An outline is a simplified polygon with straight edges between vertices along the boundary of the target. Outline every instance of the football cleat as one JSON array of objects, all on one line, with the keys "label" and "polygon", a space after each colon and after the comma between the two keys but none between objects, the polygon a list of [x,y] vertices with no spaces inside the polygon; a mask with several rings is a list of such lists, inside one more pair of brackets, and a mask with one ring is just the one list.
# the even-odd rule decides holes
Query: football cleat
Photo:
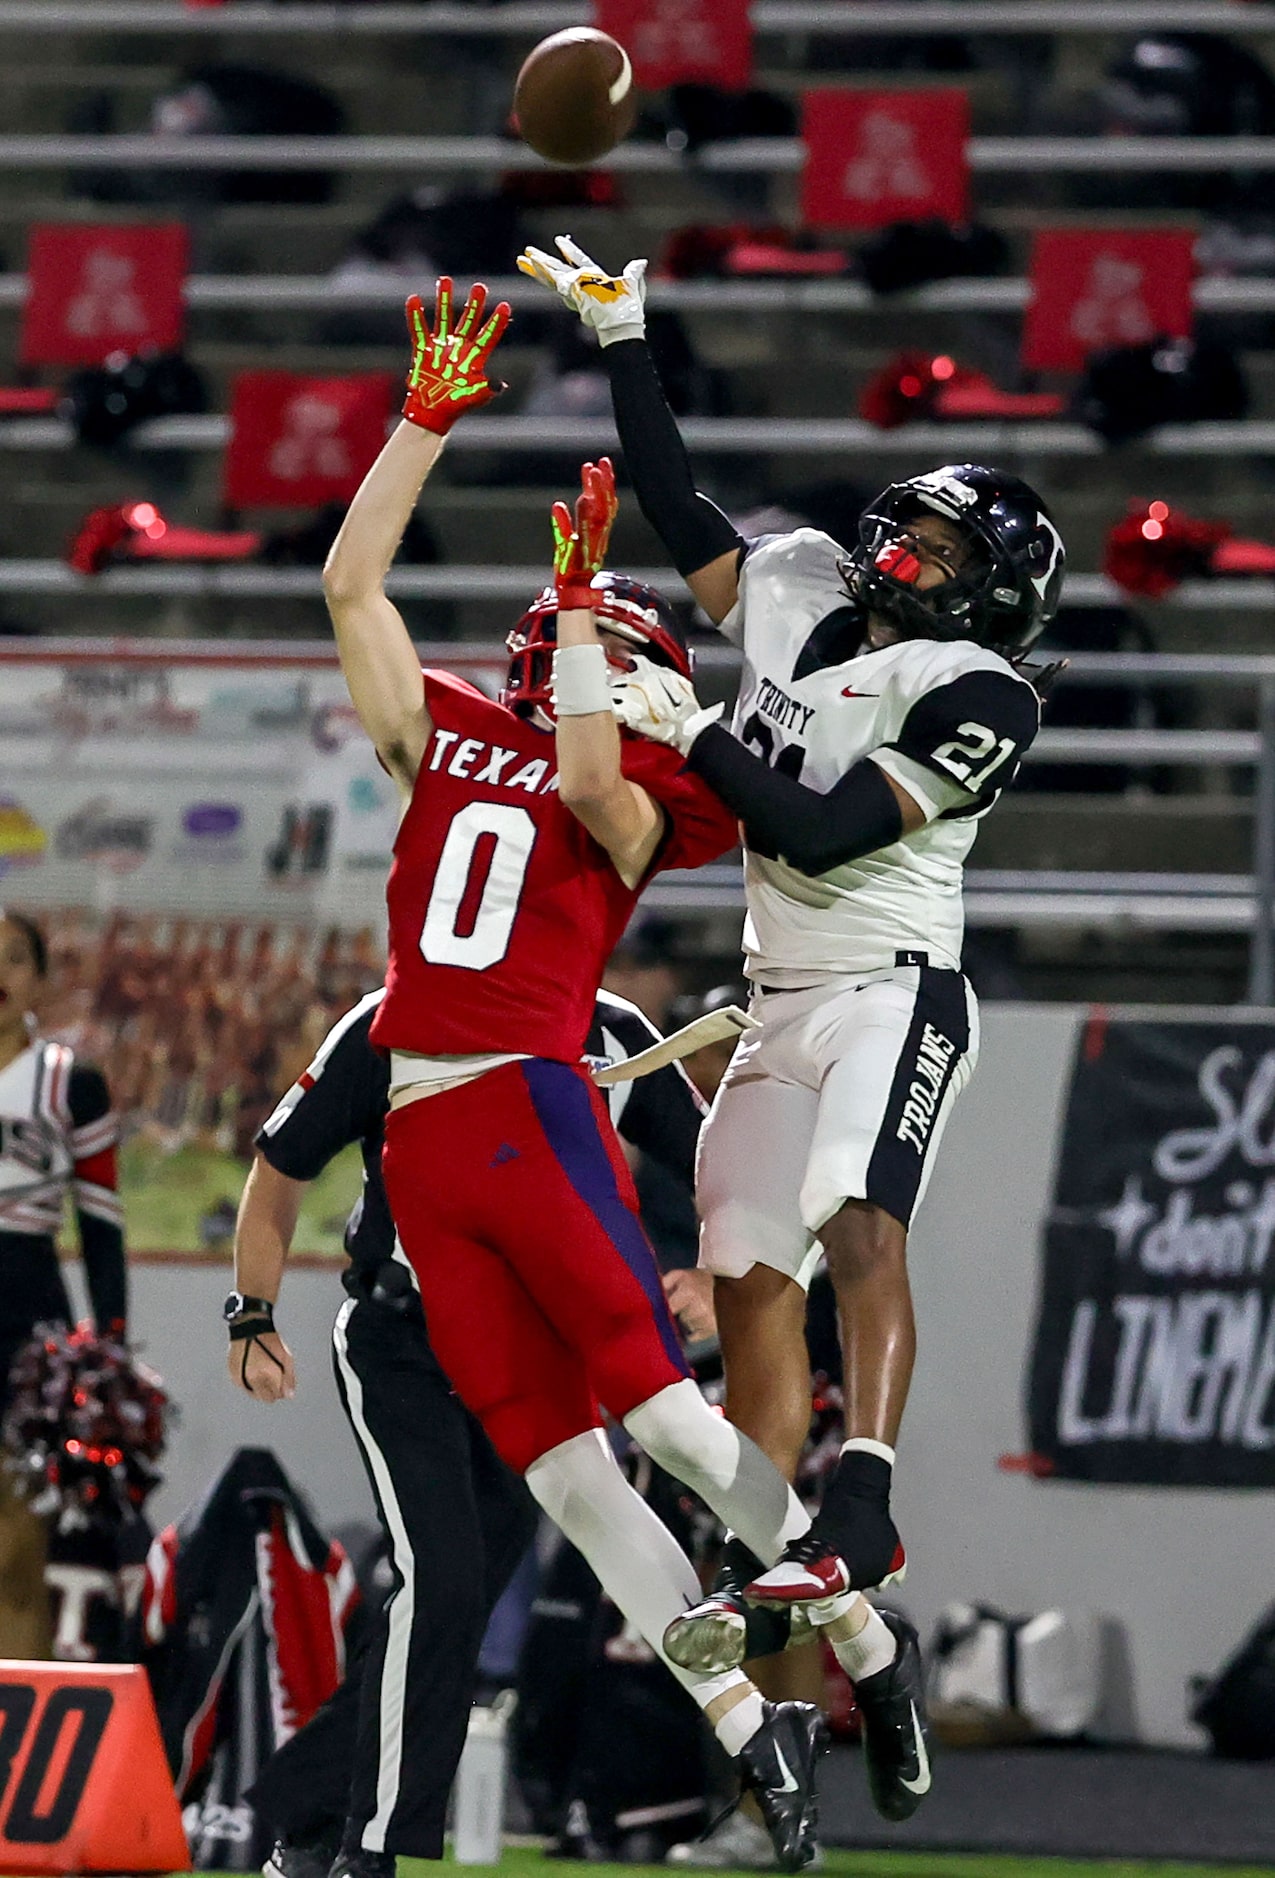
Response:
[{"label": "football cleat", "polygon": [[828,1729],[814,1704],[792,1701],[776,1704],[763,1702],[763,1724],[736,1758],[743,1787],[754,1795],[781,1870],[794,1873],[810,1865],[817,1856],[818,1803],[815,1776],[817,1761],[829,1746]]},{"label": "football cleat", "polygon": [[[665,1855],[664,1864],[690,1871],[775,1871],[779,1867],[769,1835],[763,1826],[748,1813],[736,1806],[697,1840],[673,1844]],[[815,1856],[805,1869],[815,1873],[823,1867],[823,1853],[817,1848]]]},{"label": "football cleat", "polygon": [[718,1590],[674,1619],[667,1628],[663,1640],[664,1653],[682,1669],[717,1675],[738,1667],[743,1663],[781,1653],[809,1641],[815,1627],[800,1605],[784,1606],[745,1602],[741,1594]]},{"label": "football cleat", "polygon": [[879,1614],[898,1641],[898,1651],[892,1664],[853,1684],[860,1716],[865,1763],[873,1804],[880,1816],[895,1822],[910,1818],[931,1788],[931,1742],[925,1706],[923,1671],[917,1631],[906,1618],[885,1608]]},{"label": "football cleat", "polygon": [[709,1674],[718,1674],[737,1668],[747,1656],[747,1608],[738,1597],[728,1593],[714,1593],[675,1617],[665,1629],[662,1648],[672,1662],[684,1670]]},{"label": "football cleat", "polygon": [[664,1650],[679,1667],[710,1674],[723,1673],[751,1660],[777,1654],[809,1640],[812,1626],[802,1610],[745,1602],[742,1589],[762,1568],[761,1561],[733,1534],[727,1540],[712,1594],[674,1619],[664,1634]]},{"label": "football cleat", "polygon": [[352,1850],[341,1850],[330,1866],[329,1878],[395,1878],[397,1866],[395,1854],[368,1850],[361,1847]]},{"label": "football cleat", "polygon": [[789,1545],[775,1567],[755,1579],[744,1588],[747,1600],[775,1606],[816,1603],[847,1593],[852,1589],[880,1589],[901,1582],[906,1573],[906,1556],[901,1543],[896,1544],[888,1571],[872,1586],[854,1586],[849,1566],[828,1540],[819,1538],[813,1531]]},{"label": "football cleat", "polygon": [[282,1838],[275,1841],[262,1867],[263,1878],[328,1878],[338,1842],[338,1835],[334,1834],[329,1840],[322,1839],[306,1843],[291,1842]]}]

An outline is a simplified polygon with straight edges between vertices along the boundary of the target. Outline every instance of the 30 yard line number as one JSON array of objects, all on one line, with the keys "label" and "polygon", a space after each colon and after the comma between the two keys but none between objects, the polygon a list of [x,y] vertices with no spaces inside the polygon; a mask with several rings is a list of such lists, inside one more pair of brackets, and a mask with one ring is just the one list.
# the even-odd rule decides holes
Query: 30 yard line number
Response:
[{"label": "30 yard line number", "polygon": [[524,807],[475,800],[452,818],[442,847],[420,937],[420,951],[427,962],[482,971],[500,962],[506,955],[538,829]]}]

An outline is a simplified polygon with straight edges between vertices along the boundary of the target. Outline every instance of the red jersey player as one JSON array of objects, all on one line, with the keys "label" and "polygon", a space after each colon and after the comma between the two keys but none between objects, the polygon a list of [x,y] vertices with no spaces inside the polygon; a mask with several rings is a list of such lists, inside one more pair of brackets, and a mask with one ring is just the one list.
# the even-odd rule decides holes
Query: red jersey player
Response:
[{"label": "red jersey player", "polygon": [[[450,280],[439,281],[433,330],[417,297],[407,302],[414,352],[404,416],[354,499],[324,574],[344,674],[360,720],[407,799],[388,889],[390,962],[387,994],[371,1035],[392,1061],[384,1169],[399,1235],[418,1279],[433,1345],[459,1394],[656,1652],[670,1618],[700,1596],[694,1571],[667,1531],[625,1482],[602,1432],[600,1402],[658,1462],[692,1487],[767,1561],[809,1522],[783,1479],[755,1446],[707,1408],[684,1366],[626,1164],[581,1054],[601,969],[645,882],[659,868],[700,864],[735,844],[735,823],[674,752],[619,732],[610,701],[637,648],[675,684],[689,679],[690,663],[674,614],[653,590],[601,570],[616,506],[610,465],[587,466],[575,516],[555,505],[555,582],[514,629],[509,683],[499,703],[444,673],[423,672],[383,580],[420,489],[455,419],[494,396],[486,363],[510,316],[503,302],[484,322],[485,288],[474,287],[453,332]],[[818,1712],[807,1704],[766,1704],[740,1671],[709,1677],[669,1666],[700,1704],[757,1797],[782,1865],[797,1870],[814,1853],[814,1767],[824,1737]]]}]

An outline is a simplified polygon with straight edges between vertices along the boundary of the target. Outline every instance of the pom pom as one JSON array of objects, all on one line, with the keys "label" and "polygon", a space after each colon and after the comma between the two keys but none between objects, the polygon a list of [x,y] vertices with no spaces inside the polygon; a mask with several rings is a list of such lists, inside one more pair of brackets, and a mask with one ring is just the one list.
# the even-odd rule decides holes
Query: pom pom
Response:
[{"label": "pom pom", "polygon": [[87,1324],[72,1330],[42,1324],[16,1356],[10,1371],[8,1405],[0,1437],[4,1463],[36,1513],[51,1517],[59,1531],[92,1521],[112,1524],[136,1514],[162,1478],[157,1463],[165,1448],[169,1401],[159,1376],[130,1353],[118,1334],[97,1335]]},{"label": "pom pom", "polygon": [[137,501],[91,511],[80,524],[67,552],[68,564],[76,571],[90,576],[117,562],[157,559],[227,561],[248,559],[263,545],[261,535],[251,531],[209,531],[171,525],[152,502]]},{"label": "pom pom", "polygon": [[1150,502],[1132,501],[1127,516],[1109,531],[1104,556],[1104,571],[1124,591],[1150,598],[1161,598],[1185,579],[1205,576],[1212,572],[1213,555],[1219,544],[1233,535],[1230,523],[1194,519],[1158,500]]},{"label": "pom pom", "polygon": [[[932,416],[940,386],[947,380],[934,369],[936,361],[929,355],[906,350],[898,354],[867,381],[862,390],[859,402],[860,415],[867,421],[881,428],[893,428]],[[944,358],[944,368],[952,362]]]},{"label": "pom pom", "polygon": [[862,418],[879,427],[890,428],[921,419],[967,419],[1006,417],[1044,418],[1059,415],[1064,405],[1060,395],[1047,392],[1009,392],[1001,390],[985,373],[961,365],[949,355],[902,351],[865,384],[858,404]]}]

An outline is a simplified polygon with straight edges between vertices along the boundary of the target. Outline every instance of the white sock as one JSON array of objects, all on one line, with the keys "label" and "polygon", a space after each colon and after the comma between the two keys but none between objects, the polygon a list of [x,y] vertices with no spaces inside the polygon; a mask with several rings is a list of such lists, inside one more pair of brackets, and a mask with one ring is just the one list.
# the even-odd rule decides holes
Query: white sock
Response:
[{"label": "white sock", "polygon": [[869,1615],[866,1624],[852,1637],[845,1639],[829,1638],[838,1662],[851,1681],[859,1681],[888,1667],[895,1659],[898,1647],[896,1638],[877,1611],[868,1605]]},{"label": "white sock", "polygon": [[725,1752],[732,1758],[736,1757],[762,1726],[764,1719],[763,1700],[759,1692],[754,1689],[715,1723],[715,1733]]},{"label": "white sock", "polygon": [[740,1669],[712,1676],[680,1669],[663,1654],[663,1634],[671,1620],[704,1595],[693,1567],[662,1522],[630,1486],[599,1428],[572,1438],[538,1458],[526,1472],[527,1485],[542,1508],[585,1558],[606,1592],[702,1708],[734,1687],[752,1687]]},{"label": "white sock", "polygon": [[719,1517],[768,1568],[776,1562],[787,1543],[808,1531],[811,1520],[793,1491],[760,1448],[707,1405],[694,1382],[687,1379],[668,1386],[624,1417],[625,1428],[656,1462],[699,1495]]},{"label": "white sock", "polygon": [[840,1451],[843,1454],[851,1452],[862,1452],[875,1455],[884,1460],[892,1469],[896,1461],[896,1451],[892,1446],[874,1439],[865,1437],[853,1437],[843,1442]]}]

